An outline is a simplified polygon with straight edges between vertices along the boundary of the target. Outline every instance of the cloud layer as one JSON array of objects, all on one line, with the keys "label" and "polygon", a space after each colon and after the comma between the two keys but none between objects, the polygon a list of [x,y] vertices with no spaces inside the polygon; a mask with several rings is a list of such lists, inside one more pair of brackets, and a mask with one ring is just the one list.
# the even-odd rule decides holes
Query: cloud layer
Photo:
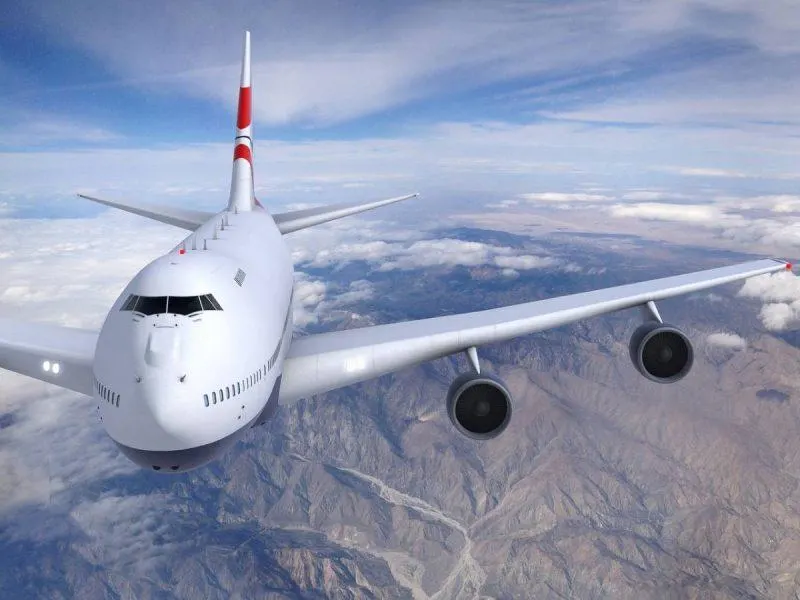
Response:
[{"label": "cloud layer", "polygon": [[747,280],[739,293],[741,296],[760,299],[766,303],[760,313],[761,320],[766,328],[772,330],[782,330],[795,325],[800,321],[800,278],[789,272],[780,272]]}]

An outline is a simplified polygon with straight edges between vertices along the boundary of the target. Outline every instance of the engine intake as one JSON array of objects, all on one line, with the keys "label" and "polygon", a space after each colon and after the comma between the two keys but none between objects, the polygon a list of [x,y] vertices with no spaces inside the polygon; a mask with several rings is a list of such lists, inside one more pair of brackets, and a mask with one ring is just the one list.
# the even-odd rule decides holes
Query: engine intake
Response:
[{"label": "engine intake", "polygon": [[631,338],[629,346],[631,360],[638,371],[647,378],[653,381],[661,383],[673,383],[685,377],[691,369],[693,362],[693,349],[689,340],[683,332],[673,326],[656,322],[648,322],[637,328]]},{"label": "engine intake", "polygon": [[496,437],[505,430],[510,420],[512,410],[510,394],[502,381],[490,375],[479,375],[472,373],[466,373],[457,377],[450,386],[447,396],[447,412],[454,426],[463,434],[471,438],[483,440]]}]

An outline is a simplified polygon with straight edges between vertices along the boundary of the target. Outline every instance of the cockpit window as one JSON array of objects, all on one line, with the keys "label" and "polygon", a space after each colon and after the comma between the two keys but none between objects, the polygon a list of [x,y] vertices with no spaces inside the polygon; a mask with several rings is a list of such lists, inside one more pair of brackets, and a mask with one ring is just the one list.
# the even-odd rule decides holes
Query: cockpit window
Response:
[{"label": "cockpit window", "polygon": [[133,311],[148,315],[161,314],[169,312],[173,314],[190,315],[205,310],[223,310],[211,293],[201,296],[170,296],[154,297],[130,295],[121,308],[120,311]]},{"label": "cockpit window", "polygon": [[151,297],[141,296],[136,306],[136,311],[145,315],[151,315],[165,313],[167,312],[167,296],[155,297]]},{"label": "cockpit window", "polygon": [[204,310],[222,310],[222,308],[211,293],[201,296],[202,305]]},{"label": "cockpit window", "polygon": [[167,309],[169,313],[187,315],[202,311],[200,299],[198,296],[178,297],[170,296],[168,299],[168,304]]},{"label": "cockpit window", "polygon": [[127,300],[121,309],[123,311],[129,311],[127,310],[133,311],[139,299],[139,297],[135,295],[129,295]]}]

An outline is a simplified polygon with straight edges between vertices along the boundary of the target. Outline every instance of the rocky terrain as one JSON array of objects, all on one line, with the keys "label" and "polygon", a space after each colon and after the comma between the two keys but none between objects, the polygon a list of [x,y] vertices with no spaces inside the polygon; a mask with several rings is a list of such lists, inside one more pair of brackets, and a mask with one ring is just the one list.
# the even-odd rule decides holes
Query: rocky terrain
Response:
[{"label": "rocky terrain", "polygon": [[[660,304],[664,319],[683,328],[696,344],[695,370],[683,381],[667,386],[650,383],[636,373],[627,356],[627,340],[638,322],[634,310],[480,350],[484,367],[502,376],[515,396],[514,417],[505,434],[490,442],[475,442],[458,435],[445,414],[443,401],[449,382],[467,366],[463,356],[445,359],[280,409],[269,426],[253,430],[244,442],[211,466],[176,478],[132,470],[59,491],[50,505],[19,506],[0,520],[0,598],[617,598],[799,598],[800,585],[800,420],[796,374],[800,353],[789,338],[767,334],[757,318],[759,303],[735,296],[735,284],[711,297],[701,294]],[[546,244],[510,234],[463,229],[449,235],[510,245],[525,251],[543,247],[580,265],[581,271],[528,270],[516,278],[502,278],[490,268],[444,267],[413,271],[371,272],[366,262],[323,273],[345,289],[350,281],[368,278],[378,293],[309,330],[354,327],[351,313],[363,314],[360,324],[485,308],[717,265],[743,257],[730,253],[642,246],[639,253],[602,251],[602,240],[549,239]],[[735,332],[747,339],[746,349],[711,344],[706,336],[718,331]]]}]

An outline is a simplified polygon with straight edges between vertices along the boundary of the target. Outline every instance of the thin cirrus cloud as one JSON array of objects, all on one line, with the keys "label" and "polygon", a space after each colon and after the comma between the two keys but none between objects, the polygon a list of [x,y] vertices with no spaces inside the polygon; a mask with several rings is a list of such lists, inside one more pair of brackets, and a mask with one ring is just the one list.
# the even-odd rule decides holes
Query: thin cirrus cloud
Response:
[{"label": "thin cirrus cloud", "polygon": [[[653,93],[666,91],[705,97],[709,82],[724,91],[727,80],[720,74],[710,80],[704,68],[714,73],[742,73],[742,65],[751,65],[745,73],[760,73],[763,94],[763,77],[783,83],[773,64],[790,59],[798,50],[795,38],[798,8],[785,3],[759,4],[710,0],[651,0],[634,4],[600,0],[566,3],[415,1],[368,10],[354,0],[329,5],[281,0],[270,2],[241,1],[223,6],[209,1],[193,3],[191,12],[178,5],[110,2],[101,5],[83,0],[67,4],[51,1],[37,3],[21,15],[29,27],[43,27],[60,40],[90,54],[124,82],[152,91],[179,90],[231,106],[234,100],[227,84],[236,82],[238,43],[243,29],[251,28],[254,36],[254,68],[257,80],[269,82],[256,97],[256,118],[266,123],[283,123],[300,120],[327,123],[351,119],[408,103],[506,82],[519,82],[520,89],[535,83],[538,90],[573,86],[589,73],[610,73],[615,86]],[[637,105],[626,97],[620,115],[610,120],[625,120],[624,108]],[[663,82],[649,72],[668,74]],[[650,62],[636,66],[642,56]]]},{"label": "thin cirrus cloud", "polygon": [[[532,194],[531,187],[575,186],[589,179],[617,187],[622,180],[632,188],[659,185],[678,195],[711,181],[725,191],[757,183],[759,194],[791,193],[799,143],[795,97],[800,86],[794,63],[798,50],[794,25],[800,6],[708,0],[651,0],[632,4],[593,0],[569,3],[449,1],[387,4],[370,11],[354,0],[327,5],[277,0],[266,4],[244,1],[224,6],[209,2],[195,2],[191,11],[164,3],[94,3],[83,0],[73,3],[43,2],[9,13],[17,26],[35,36],[44,33],[67,52],[78,53],[94,79],[116,85],[137,110],[127,114],[128,105],[114,95],[97,99],[92,88],[59,107],[60,115],[46,115],[25,151],[0,154],[0,180],[10,194],[64,194],[83,187],[160,195],[164,188],[222,190],[228,185],[230,149],[216,137],[209,144],[208,117],[220,122],[224,117],[201,107],[234,109],[240,37],[245,26],[253,30],[255,113],[257,124],[314,126],[325,135],[348,137],[310,144],[278,142],[275,131],[256,131],[257,181],[268,193],[289,187],[368,186],[380,180]],[[168,121],[174,130],[176,120],[195,144],[177,144],[163,135],[164,115],[149,112],[158,99],[171,102]],[[139,136],[133,144],[102,118],[89,126],[96,102],[117,107],[113,115]],[[40,68],[22,51],[13,57],[17,72],[35,77]],[[33,162],[28,151],[37,138],[61,143],[62,151],[38,152]],[[11,125],[0,138],[7,148],[19,146],[26,128]],[[12,94],[4,101],[8,112],[28,110],[26,97]],[[391,115],[391,137],[372,134]],[[360,129],[325,129],[328,125],[360,121]],[[105,146],[96,153],[74,150],[88,144]]]}]

